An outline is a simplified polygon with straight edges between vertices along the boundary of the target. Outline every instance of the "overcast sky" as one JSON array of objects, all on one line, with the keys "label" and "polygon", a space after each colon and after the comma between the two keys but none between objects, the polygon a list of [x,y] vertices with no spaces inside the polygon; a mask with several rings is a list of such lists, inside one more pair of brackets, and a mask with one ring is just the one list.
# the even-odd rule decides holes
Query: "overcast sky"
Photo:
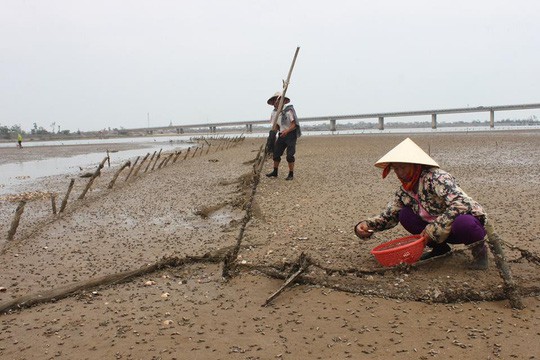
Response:
[{"label": "overcast sky", "polygon": [[52,122],[72,131],[143,127],[149,126],[266,119],[271,109],[266,103],[267,98],[282,87],[297,45],[300,50],[288,92],[300,117],[531,103],[540,103],[540,0],[455,0],[451,1],[417,0],[368,1],[270,0],[124,0],[0,0],[0,125],[17,125],[28,131],[34,123],[49,129]]}]

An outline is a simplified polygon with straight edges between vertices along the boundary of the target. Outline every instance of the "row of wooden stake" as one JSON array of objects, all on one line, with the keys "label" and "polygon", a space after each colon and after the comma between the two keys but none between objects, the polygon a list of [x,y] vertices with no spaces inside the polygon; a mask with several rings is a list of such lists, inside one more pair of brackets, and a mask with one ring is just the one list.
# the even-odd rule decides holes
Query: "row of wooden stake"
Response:
[{"label": "row of wooden stake", "polygon": [[[144,169],[144,173],[155,170],[157,164],[157,169],[163,168],[169,164],[174,164],[179,158],[183,151],[176,152],[162,156],[162,148],[158,151],[154,151]],[[135,178],[139,173],[150,155],[148,152],[138,165],[140,157],[139,155],[132,165],[130,160],[126,161],[116,172],[106,188],[112,189],[120,174],[125,168],[129,167],[130,169],[124,181],[126,182],[131,178]],[[16,210],[8,232],[7,241],[9,242],[13,240],[26,204],[27,200],[21,200],[18,205]],[[67,191],[62,201],[58,212],[56,205],[56,194],[51,194],[51,203],[53,215],[64,212],[70,195],[75,183],[75,179],[71,178]],[[91,176],[84,189],[77,199],[83,200],[96,178],[100,176],[106,161],[110,165],[110,156],[107,150],[107,155],[101,162],[96,170]],[[228,149],[237,144],[245,139],[242,135],[231,138],[221,138],[215,152]],[[209,154],[212,144],[204,139],[207,145],[204,153],[205,148],[204,144],[195,147],[191,155],[192,159],[198,152],[200,157],[204,154]],[[189,147],[184,155],[183,160],[187,159],[191,151],[191,147]]]}]

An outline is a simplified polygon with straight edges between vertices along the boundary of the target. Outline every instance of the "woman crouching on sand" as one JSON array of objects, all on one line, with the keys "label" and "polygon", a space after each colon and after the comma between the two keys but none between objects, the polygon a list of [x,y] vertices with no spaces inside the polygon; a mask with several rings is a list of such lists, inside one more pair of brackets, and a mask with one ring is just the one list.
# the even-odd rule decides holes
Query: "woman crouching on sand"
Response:
[{"label": "woman crouching on sand", "polygon": [[472,249],[473,261],[470,266],[473,269],[485,270],[488,266],[487,246],[484,241],[486,233],[484,226],[486,215],[481,205],[468,196],[458,185],[453,176],[444,170],[439,169],[439,165],[415,143],[411,139],[407,138],[376,162],[375,166],[384,169],[381,177],[385,178],[392,169],[402,184],[395,194],[394,198],[380,215],[360,221],[354,228],[356,235],[361,238],[368,238],[376,231],[381,231],[395,227],[399,222],[408,231],[413,234],[420,234],[425,244],[433,250],[422,255],[421,260],[445,254],[451,250],[449,244],[476,244]]}]

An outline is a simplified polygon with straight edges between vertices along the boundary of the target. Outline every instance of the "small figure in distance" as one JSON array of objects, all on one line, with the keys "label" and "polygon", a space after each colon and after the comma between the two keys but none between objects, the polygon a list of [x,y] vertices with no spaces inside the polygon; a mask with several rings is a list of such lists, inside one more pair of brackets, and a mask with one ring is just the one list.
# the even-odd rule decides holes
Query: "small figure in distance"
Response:
[{"label": "small figure in distance", "polygon": [[487,216],[481,205],[470,197],[460,188],[452,175],[445,171],[440,169],[437,163],[408,137],[376,162],[375,166],[383,169],[382,177],[384,178],[393,170],[402,185],[396,192],[393,199],[382,213],[359,222],[354,228],[355,234],[361,238],[368,238],[375,232],[387,230],[401,224],[410,234],[420,234],[425,246],[433,249],[422,255],[421,260],[427,259],[445,254],[451,250],[449,244],[476,244],[471,247],[473,260],[469,268],[477,270],[484,270],[488,268],[488,260],[487,247],[484,240],[486,233],[484,226]]}]

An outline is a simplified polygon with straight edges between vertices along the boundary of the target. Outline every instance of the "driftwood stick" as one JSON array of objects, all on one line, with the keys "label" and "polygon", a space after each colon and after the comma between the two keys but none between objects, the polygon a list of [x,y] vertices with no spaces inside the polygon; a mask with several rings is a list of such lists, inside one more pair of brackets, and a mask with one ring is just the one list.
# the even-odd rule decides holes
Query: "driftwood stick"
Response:
[{"label": "driftwood stick", "polygon": [[161,155],[162,149],[160,149],[156,157],[154,164],[151,169],[151,171],[153,171]]},{"label": "driftwood stick", "polygon": [[112,189],[119,175],[125,168],[130,166],[131,164],[132,163],[128,160],[127,162],[123,164],[119,170],[117,171],[108,185],[108,189]]},{"label": "driftwood stick", "polygon": [[487,232],[489,246],[495,258],[496,265],[504,282],[504,291],[508,298],[511,306],[515,309],[523,309],[524,306],[515,281],[512,275],[512,273],[506,259],[502,245],[503,241],[495,231],[493,226],[488,220],[485,225],[485,228]]},{"label": "driftwood stick", "polygon": [[80,200],[84,199],[85,196],[88,191],[96,178],[101,174],[101,170],[104,166],[105,162],[107,161],[108,157],[105,157],[99,165],[98,167],[92,176],[89,180],[85,188],[81,194],[78,199]]},{"label": "driftwood stick", "polygon": [[140,158],[140,156],[138,156],[133,164],[134,165],[130,167],[130,170],[124,181],[127,181],[130,177],[138,162]]},{"label": "driftwood stick", "polygon": [[21,216],[24,211],[24,208],[26,204],[26,201],[22,200],[24,201],[20,201],[16,209],[14,217],[12,221],[10,229],[8,232],[7,240],[9,241],[13,240],[13,239],[18,228]]},{"label": "driftwood stick", "polygon": [[154,152],[151,157],[147,166],[148,167],[146,167],[144,172],[146,173],[148,171],[149,167],[151,164],[153,159],[157,152],[158,151],[154,151]]},{"label": "driftwood stick", "polygon": [[195,149],[191,157],[193,158],[193,156],[194,158],[199,148],[198,146],[196,147],[195,148]]},{"label": "driftwood stick", "polygon": [[53,215],[55,215],[57,214],[56,201],[56,194],[50,193],[51,203]]},{"label": "driftwood stick", "polygon": [[206,154],[208,154],[210,150],[211,146],[211,144],[208,144],[208,148],[206,152]]},{"label": "driftwood stick", "polygon": [[295,282],[295,281],[309,266],[311,262],[308,256],[303,253],[302,252],[296,263],[293,269],[297,268],[296,272],[289,276],[288,278],[282,286],[268,298],[262,306],[265,307],[269,305],[269,303],[285,290],[288,286]]},{"label": "driftwood stick", "polygon": [[141,169],[144,163],[148,157],[149,155],[150,157],[150,153],[147,153],[146,155],[141,162],[138,168],[134,170],[133,177],[136,177]]},{"label": "driftwood stick", "polygon": [[59,212],[61,213],[65,210],[68,200],[70,194],[74,185],[75,179],[72,178],[68,187],[68,189],[62,201],[61,206]]}]

